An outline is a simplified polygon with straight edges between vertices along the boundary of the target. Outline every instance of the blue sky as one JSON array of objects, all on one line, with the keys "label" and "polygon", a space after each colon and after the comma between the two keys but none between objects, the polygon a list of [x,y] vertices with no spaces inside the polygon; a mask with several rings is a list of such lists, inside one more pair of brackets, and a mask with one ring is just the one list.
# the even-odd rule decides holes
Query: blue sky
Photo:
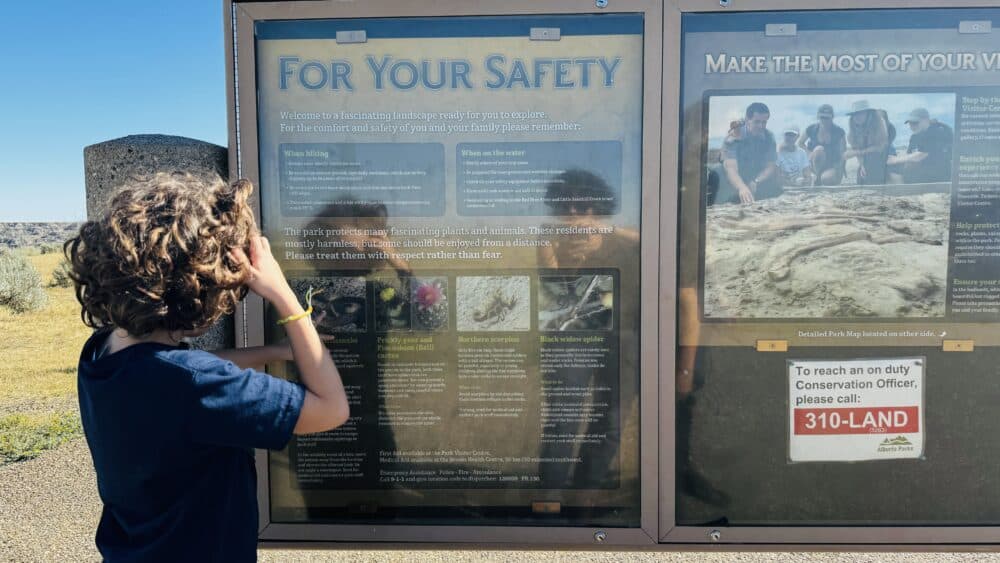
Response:
[{"label": "blue sky", "polygon": [[221,0],[175,0],[168,2],[105,0],[94,2],[55,0],[48,2],[5,2],[0,32],[0,221],[68,221],[85,219],[83,152],[84,146],[132,134],[153,133],[179,135],[225,145],[227,137],[222,9]]}]

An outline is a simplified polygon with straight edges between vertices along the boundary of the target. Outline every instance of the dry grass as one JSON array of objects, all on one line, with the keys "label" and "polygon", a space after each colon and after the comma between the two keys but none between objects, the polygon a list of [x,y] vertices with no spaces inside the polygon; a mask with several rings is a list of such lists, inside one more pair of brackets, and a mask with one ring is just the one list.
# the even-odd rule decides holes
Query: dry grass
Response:
[{"label": "dry grass", "polygon": [[0,414],[18,402],[36,403],[42,400],[76,398],[76,368],[80,350],[91,331],[79,319],[79,306],[71,288],[49,287],[52,273],[62,261],[62,254],[35,254],[28,258],[41,274],[49,297],[49,305],[41,311],[18,314],[0,308],[0,333],[3,342],[0,363]]},{"label": "dry grass", "polygon": [[41,254],[30,250],[24,252],[42,276],[49,298],[47,306],[40,311],[18,314],[0,307],[0,333],[3,343],[0,347],[0,463],[29,459],[80,434],[79,414],[76,410],[76,368],[80,350],[91,331],[80,321],[78,304],[71,288],[50,286],[53,272],[63,259],[60,253]]}]

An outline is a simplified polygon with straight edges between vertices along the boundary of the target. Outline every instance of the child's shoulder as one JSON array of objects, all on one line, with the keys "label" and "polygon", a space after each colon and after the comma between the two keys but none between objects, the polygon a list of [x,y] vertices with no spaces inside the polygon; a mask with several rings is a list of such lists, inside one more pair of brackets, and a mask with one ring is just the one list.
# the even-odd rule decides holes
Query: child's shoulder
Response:
[{"label": "child's shoulder", "polygon": [[184,370],[194,375],[207,374],[224,374],[241,371],[232,362],[223,359],[210,352],[196,349],[184,348],[179,347],[155,351],[153,355],[156,362]]},{"label": "child's shoulder", "polygon": [[244,370],[230,361],[207,351],[181,348],[155,350],[153,361],[155,366],[151,369],[174,373],[182,377],[173,376],[165,378],[172,380],[171,387],[179,386],[195,396],[218,394],[228,395],[239,392],[239,387],[247,382],[247,377],[255,370]]}]

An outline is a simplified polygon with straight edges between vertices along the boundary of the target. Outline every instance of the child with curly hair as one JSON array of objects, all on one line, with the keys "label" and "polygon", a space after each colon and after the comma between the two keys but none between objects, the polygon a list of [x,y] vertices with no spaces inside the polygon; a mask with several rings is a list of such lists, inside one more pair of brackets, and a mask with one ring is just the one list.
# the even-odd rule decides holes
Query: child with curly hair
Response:
[{"label": "child with curly hair", "polygon": [[[96,534],[96,545],[107,561],[255,561],[258,519],[253,448],[283,449],[293,434],[320,432],[340,426],[349,416],[348,403],[338,371],[270,251],[267,240],[259,236],[248,201],[253,186],[244,179],[227,186],[220,178],[200,178],[187,174],[160,174],[117,194],[104,218],[87,222],[65,246],[84,323],[96,330],[83,347],[79,363],[78,384],[81,418],[94,463],[103,510]],[[231,312],[250,289],[272,304],[283,321],[291,346],[266,346],[208,353],[187,348],[181,338],[203,334],[222,316]],[[296,362],[302,386],[258,371],[251,367],[282,360]]]}]

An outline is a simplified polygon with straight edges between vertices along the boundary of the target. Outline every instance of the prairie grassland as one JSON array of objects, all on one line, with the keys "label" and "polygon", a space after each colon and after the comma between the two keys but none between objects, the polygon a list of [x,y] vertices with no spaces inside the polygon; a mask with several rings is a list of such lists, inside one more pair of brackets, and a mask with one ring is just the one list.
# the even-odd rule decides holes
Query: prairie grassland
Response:
[{"label": "prairie grassland", "polygon": [[52,273],[63,259],[61,253],[38,254],[29,250],[22,250],[42,276],[50,300],[43,310],[16,315],[0,307],[0,415],[0,464],[32,458],[42,451],[54,447],[81,434],[76,402],[76,368],[80,349],[91,331],[80,322],[78,305],[72,288],[50,287]]}]

